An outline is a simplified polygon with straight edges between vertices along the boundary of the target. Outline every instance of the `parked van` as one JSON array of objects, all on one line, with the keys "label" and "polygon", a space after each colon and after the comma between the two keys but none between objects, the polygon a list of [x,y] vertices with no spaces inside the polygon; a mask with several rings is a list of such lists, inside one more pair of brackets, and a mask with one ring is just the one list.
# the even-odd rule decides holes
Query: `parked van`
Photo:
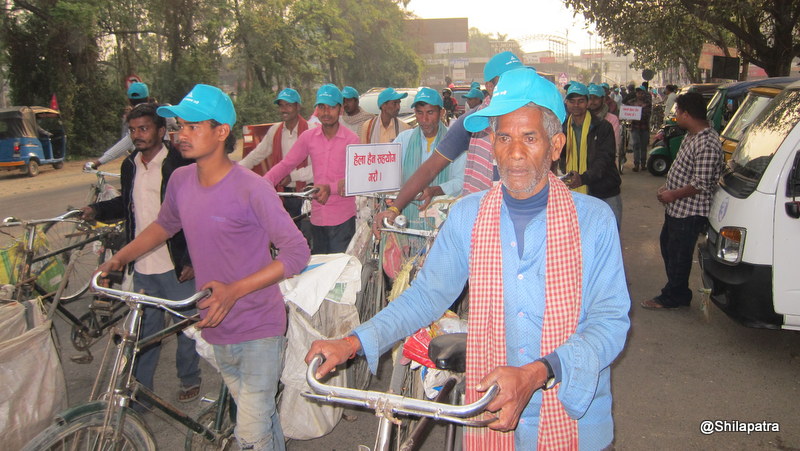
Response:
[{"label": "parked van", "polygon": [[719,187],[712,200],[706,242],[699,244],[699,256],[704,282],[713,302],[728,315],[747,326],[753,327],[800,330],[800,276],[796,259],[800,252],[800,81],[790,85],[774,98],[748,128],[732,155],[719,181]]},{"label": "parked van", "polygon": [[722,145],[726,162],[735,149],[745,130],[769,103],[774,98],[785,88],[794,82],[800,81],[800,77],[779,77],[761,80],[751,85],[747,95],[736,110],[721,133]]}]

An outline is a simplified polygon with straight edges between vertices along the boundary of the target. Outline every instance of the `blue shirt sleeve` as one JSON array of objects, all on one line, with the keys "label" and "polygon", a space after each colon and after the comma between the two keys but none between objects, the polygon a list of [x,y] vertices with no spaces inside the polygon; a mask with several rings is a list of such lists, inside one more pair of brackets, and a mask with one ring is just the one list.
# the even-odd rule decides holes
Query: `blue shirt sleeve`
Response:
[{"label": "blue shirt sleeve", "polygon": [[455,121],[450,124],[448,131],[435,150],[452,162],[461,155],[466,152],[469,146],[471,135],[464,127],[464,119],[477,110],[473,109],[463,114]]}]

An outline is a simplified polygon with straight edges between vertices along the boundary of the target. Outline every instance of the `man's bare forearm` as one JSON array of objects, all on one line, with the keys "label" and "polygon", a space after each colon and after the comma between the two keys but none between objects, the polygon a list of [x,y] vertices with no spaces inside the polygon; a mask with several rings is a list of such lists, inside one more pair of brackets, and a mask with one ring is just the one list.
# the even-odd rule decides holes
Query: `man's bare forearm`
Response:
[{"label": "man's bare forearm", "polygon": [[392,204],[401,210],[411,203],[417,195],[425,189],[434,179],[450,162],[450,161],[438,152],[434,152],[414,173],[403,186],[399,192],[396,199]]}]

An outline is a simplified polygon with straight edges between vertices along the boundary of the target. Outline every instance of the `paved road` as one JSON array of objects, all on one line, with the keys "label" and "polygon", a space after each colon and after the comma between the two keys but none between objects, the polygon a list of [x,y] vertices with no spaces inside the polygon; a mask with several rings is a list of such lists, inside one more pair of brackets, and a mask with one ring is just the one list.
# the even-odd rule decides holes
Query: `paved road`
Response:
[{"label": "paved road", "polygon": [[[644,173],[633,173],[628,169],[623,177],[624,214],[622,232],[623,251],[633,304],[631,311],[632,327],[626,348],[613,367],[614,414],[616,425],[616,448],[623,450],[662,449],[800,449],[800,424],[797,420],[797,407],[800,403],[800,334],[795,332],[748,329],[730,320],[715,307],[710,308],[708,320],[699,307],[699,295],[691,308],[674,311],[647,311],[638,307],[638,302],[656,294],[665,279],[657,240],[664,212],[655,200],[654,192],[663,180]],[[0,216],[33,217],[60,213],[67,204],[80,204],[91,178],[78,172],[78,163],[61,171],[44,170],[39,177],[32,179],[0,173]],[[355,450],[357,444],[372,445],[375,420],[369,413],[356,413],[356,422],[341,421],[329,436],[306,442],[294,441],[287,446],[291,450]],[[92,365],[65,364],[71,403],[76,404],[85,399],[98,366],[103,342],[93,348],[98,357]],[[699,429],[703,420],[721,420],[745,422],[779,422],[781,432],[732,432],[703,435]],[[166,344],[158,374],[158,390],[170,397],[177,388],[174,373],[174,340]],[[160,449],[176,449],[182,446],[183,431],[161,421],[151,413],[146,419],[157,434]],[[205,364],[203,393],[214,395],[219,380]],[[65,358],[75,353],[70,346],[63,322],[57,321]],[[700,288],[699,270],[695,265],[692,280],[693,288]],[[372,388],[382,389],[387,381],[379,379]],[[439,450],[439,445],[432,442],[424,449]],[[201,407],[196,403],[190,406],[195,413]]]}]

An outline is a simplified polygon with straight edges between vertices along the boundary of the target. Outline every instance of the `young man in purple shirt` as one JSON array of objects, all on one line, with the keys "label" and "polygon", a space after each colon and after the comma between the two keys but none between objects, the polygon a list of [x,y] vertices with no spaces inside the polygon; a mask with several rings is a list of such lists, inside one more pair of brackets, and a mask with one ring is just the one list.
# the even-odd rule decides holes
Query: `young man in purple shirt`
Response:
[{"label": "young man in purple shirt", "polygon": [[355,197],[344,197],[344,186],[346,167],[346,145],[359,143],[359,137],[339,122],[342,99],[342,93],[336,86],[328,84],[319,88],[315,103],[317,114],[322,126],[311,129],[299,136],[289,153],[264,176],[274,186],[290,173],[298,164],[310,156],[313,173],[314,185],[320,189],[312,202],[311,217],[313,243],[312,254],[325,254],[345,252],[349,243],[355,232],[355,216],[356,212]]},{"label": "young man in purple shirt", "polygon": [[[273,187],[254,173],[232,162],[228,156],[236,140],[231,131],[236,115],[230,98],[219,89],[208,85],[196,85],[178,106],[159,107],[158,114],[165,117],[177,117],[180,129],[179,148],[184,157],[194,159],[196,163],[176,170],[170,179],[164,201],[156,221],[100,268],[104,272],[119,269],[183,229],[194,266],[197,289],[212,288],[212,295],[198,304],[202,320],[198,324],[206,341],[213,345],[216,360],[224,380],[237,404],[237,423],[235,434],[242,449],[267,450],[284,449],[284,439],[276,409],[275,400],[285,344],[286,313],[277,282],[300,272],[308,262],[309,250],[305,240],[284,209]],[[280,251],[277,258],[272,258],[268,250],[271,243]]]}]

